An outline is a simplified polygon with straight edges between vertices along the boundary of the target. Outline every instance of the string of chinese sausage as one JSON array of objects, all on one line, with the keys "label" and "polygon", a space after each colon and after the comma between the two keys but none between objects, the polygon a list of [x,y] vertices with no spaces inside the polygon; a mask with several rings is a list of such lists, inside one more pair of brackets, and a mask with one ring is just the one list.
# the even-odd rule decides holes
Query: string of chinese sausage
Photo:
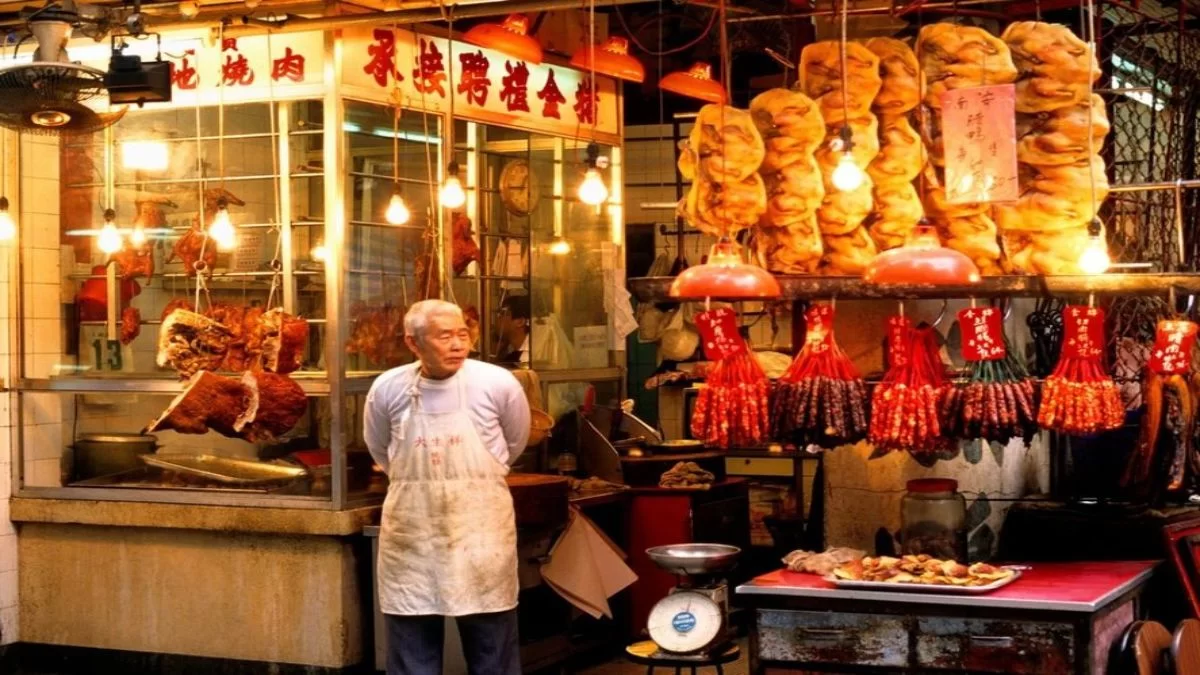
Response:
[{"label": "string of chinese sausage", "polygon": [[967,381],[963,386],[950,388],[943,399],[940,411],[944,431],[950,436],[966,439],[983,439],[1002,442],[1018,437],[1028,440],[1037,432],[1037,408],[1035,384],[1024,365],[1014,357],[1003,330],[1000,310],[992,307],[972,308],[959,311],[958,319],[963,342],[962,351],[968,367]]},{"label": "string of chinese sausage", "polygon": [[1064,332],[1060,357],[1055,369],[1042,385],[1042,399],[1038,412],[1038,423],[1045,428],[1075,435],[1086,435],[1118,428],[1124,423],[1125,409],[1118,388],[1106,369],[1104,358],[1105,332],[1104,328],[1105,314],[1102,308],[1076,305],[1070,305],[1063,310]]},{"label": "string of chinese sausage", "polygon": [[1193,485],[1200,474],[1200,456],[1196,456],[1195,419],[1195,400],[1200,388],[1200,373],[1189,375],[1198,329],[1197,324],[1185,320],[1174,319],[1158,321],[1154,341],[1146,366],[1146,373],[1142,387],[1144,405],[1138,439],[1122,478],[1123,485],[1155,500],[1165,492],[1176,492],[1188,486],[1189,468]]},{"label": "string of chinese sausage", "polygon": [[913,327],[910,320],[901,315],[888,318],[888,351],[890,363],[882,381],[875,387],[872,397],[872,413],[868,439],[878,448],[886,451],[905,450],[913,454],[932,453],[942,449],[949,440],[944,436],[938,411],[940,402],[952,388],[945,371],[945,366],[940,357],[936,328],[926,325]]},{"label": "string of chinese sausage", "polygon": [[731,308],[719,308],[697,314],[695,321],[702,338],[706,357],[714,363],[697,395],[690,424],[691,435],[709,445],[723,448],[754,446],[766,440],[769,429],[769,383],[766,375],[738,330],[736,316]]},{"label": "string of chinese sausage", "polygon": [[833,324],[835,309],[833,305],[815,305],[806,312],[806,339],[802,349],[776,384],[771,406],[773,438],[793,441],[802,446],[814,444],[827,448],[855,442],[864,438],[868,430],[867,391],[865,382],[851,360],[841,349],[834,338]]}]

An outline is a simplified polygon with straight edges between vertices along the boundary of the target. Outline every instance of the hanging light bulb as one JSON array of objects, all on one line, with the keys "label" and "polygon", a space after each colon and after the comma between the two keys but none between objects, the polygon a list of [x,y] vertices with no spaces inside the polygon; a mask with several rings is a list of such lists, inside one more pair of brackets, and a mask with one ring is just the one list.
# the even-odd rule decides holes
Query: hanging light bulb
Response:
[{"label": "hanging light bulb", "polygon": [[608,189],[598,169],[594,168],[589,168],[586,173],[584,179],[579,188],[579,196],[582,202],[589,205],[597,206],[605,202],[608,197]]},{"label": "hanging light bulb", "polygon": [[110,255],[119,251],[122,247],[123,242],[119,231],[115,224],[115,211],[111,208],[106,210],[104,215],[105,221],[99,233],[97,243],[99,249],[103,252]]},{"label": "hanging light bulb", "polygon": [[849,126],[843,126],[839,137],[842,154],[831,176],[834,187],[843,192],[852,192],[856,190],[863,184],[864,174],[862,170],[856,163],[852,154],[853,143]]},{"label": "hanging light bulb", "polygon": [[313,261],[324,263],[328,258],[328,249],[323,243],[319,243],[310,250],[310,256]]},{"label": "hanging light bulb", "polygon": [[236,245],[236,230],[230,219],[226,200],[218,200],[216,213],[208,231],[208,235],[216,243],[218,250],[231,251]]},{"label": "hanging light bulb", "polygon": [[1096,275],[1106,273],[1111,263],[1106,239],[1103,234],[1103,227],[1098,218],[1093,218],[1088,227],[1088,241],[1078,261],[1079,270],[1085,274]]},{"label": "hanging light bulb", "polygon": [[410,211],[398,189],[392,196],[386,210],[385,217],[388,223],[394,225],[405,225],[410,219]]},{"label": "hanging light bulb", "polygon": [[460,179],[458,175],[459,169],[457,162],[450,162],[448,169],[448,174],[440,190],[439,197],[440,204],[443,208],[452,209],[457,209],[463,207],[467,198]]},{"label": "hanging light bulb", "polygon": [[9,241],[15,238],[16,232],[16,224],[9,211],[9,202],[7,197],[0,196],[0,241]]},{"label": "hanging light bulb", "polygon": [[552,255],[560,256],[569,254],[572,250],[571,243],[560,235],[557,237],[548,245],[547,252]]},{"label": "hanging light bulb", "polygon": [[135,225],[130,235],[130,240],[131,244],[137,247],[143,246],[147,240],[147,236],[144,227],[140,224],[135,224]]},{"label": "hanging light bulb", "polygon": [[587,146],[587,158],[585,162],[587,169],[583,180],[579,187],[579,198],[583,203],[593,206],[598,206],[606,201],[609,193],[599,169],[602,161],[599,155],[599,146],[593,143]]}]

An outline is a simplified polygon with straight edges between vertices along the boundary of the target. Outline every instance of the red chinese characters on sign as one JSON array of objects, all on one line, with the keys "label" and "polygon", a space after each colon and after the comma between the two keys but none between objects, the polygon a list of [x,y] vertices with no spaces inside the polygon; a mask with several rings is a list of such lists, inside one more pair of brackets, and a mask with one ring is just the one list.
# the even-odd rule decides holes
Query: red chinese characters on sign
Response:
[{"label": "red chinese characters on sign", "polygon": [[814,305],[805,312],[806,328],[806,341],[814,354],[820,354],[830,349],[833,343],[833,333],[834,311],[833,307],[829,305]]},{"label": "red chinese characters on sign", "polygon": [[225,54],[222,69],[222,78],[224,86],[248,86],[254,83],[255,74],[246,57],[238,52],[237,38],[224,38],[222,45],[222,53],[233,52],[233,54]]},{"label": "red chinese characters on sign", "polygon": [[465,94],[468,103],[483,106],[486,102],[491,81],[487,76],[490,63],[480,50],[474,53],[464,53],[459,55],[461,70],[457,87],[457,93]]},{"label": "red chinese characters on sign", "polygon": [[911,321],[906,317],[897,315],[888,318],[886,339],[887,349],[887,363],[889,368],[902,367],[908,365],[912,331]]},{"label": "red chinese characters on sign", "polygon": [[1102,357],[1105,343],[1104,336],[1105,312],[1099,308],[1073,305],[1066,308],[1063,313],[1064,323],[1063,356],[1073,358],[1096,359]]},{"label": "red chinese characters on sign", "polygon": [[286,47],[284,56],[278,59],[273,60],[273,65],[271,77],[275,81],[285,79],[295,82],[303,82],[305,73],[305,57],[298,53],[293,52],[292,47]]},{"label": "red chinese characters on sign", "polygon": [[190,49],[185,51],[178,64],[172,61],[170,65],[170,74],[172,85],[181,90],[193,90],[197,88],[199,81],[197,70],[191,63],[189,57],[195,57],[195,49]]},{"label": "red chinese characters on sign", "polygon": [[419,42],[420,53],[417,57],[417,67],[413,69],[412,73],[415,89],[420,93],[426,94],[435,93],[439,96],[444,98],[446,94],[444,86],[446,75],[443,56],[432,40],[421,38]]},{"label": "red chinese characters on sign", "polygon": [[561,119],[559,108],[560,105],[566,102],[566,99],[556,84],[554,71],[551,67],[548,71],[547,81],[542,89],[538,91],[537,95],[539,99],[543,101],[542,116],[548,118]]},{"label": "red chinese characters on sign", "polygon": [[510,61],[505,61],[505,67],[507,74],[502,79],[502,89],[499,95],[500,99],[505,102],[508,112],[518,111],[529,112],[528,93],[528,86],[529,70],[525,62],[519,60],[515,65]]},{"label": "red chinese characters on sign", "polygon": [[732,309],[726,308],[719,308],[698,314],[695,318],[695,322],[700,334],[706,357],[713,361],[721,360],[740,353],[746,350],[746,345],[738,331],[736,315]]},{"label": "red chinese characters on sign", "polygon": [[1154,345],[1147,365],[1153,372],[1165,375],[1183,374],[1189,370],[1193,350],[1199,328],[1194,322],[1178,320],[1166,320],[1158,322]]},{"label": "red chinese characters on sign", "polygon": [[370,59],[363,69],[364,73],[371,75],[377,85],[384,87],[388,86],[389,76],[394,77],[397,82],[403,81],[403,77],[396,68],[395,58],[396,52],[396,37],[393,31],[386,29],[374,29],[373,35],[374,42],[366,48]]},{"label": "red chinese characters on sign", "polygon": [[958,315],[959,326],[962,339],[962,354],[967,361],[986,361],[1003,359],[1006,355],[1002,325],[1002,315],[998,309],[991,307],[973,308],[961,310]]},{"label": "red chinese characters on sign", "polygon": [[579,83],[575,95],[575,102],[573,108],[580,123],[585,124],[592,124],[596,122],[596,108],[599,103],[599,94],[591,78],[585,78]]}]

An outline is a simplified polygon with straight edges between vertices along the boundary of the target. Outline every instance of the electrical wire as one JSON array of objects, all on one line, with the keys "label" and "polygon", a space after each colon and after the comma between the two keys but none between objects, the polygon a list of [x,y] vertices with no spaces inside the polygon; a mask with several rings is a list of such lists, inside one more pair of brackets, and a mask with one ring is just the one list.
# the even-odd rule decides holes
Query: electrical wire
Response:
[{"label": "electrical wire", "polygon": [[[643,51],[652,56],[666,56],[689,50],[707,38],[715,24],[720,11],[716,9],[710,13],[708,22],[699,36],[685,44],[665,51],[661,49],[661,43],[658,51],[652,50],[644,46],[637,38],[636,34],[627,23],[619,5],[614,5],[614,10],[619,22],[633,44]],[[664,19],[663,15],[660,11],[653,20],[661,24]]]}]

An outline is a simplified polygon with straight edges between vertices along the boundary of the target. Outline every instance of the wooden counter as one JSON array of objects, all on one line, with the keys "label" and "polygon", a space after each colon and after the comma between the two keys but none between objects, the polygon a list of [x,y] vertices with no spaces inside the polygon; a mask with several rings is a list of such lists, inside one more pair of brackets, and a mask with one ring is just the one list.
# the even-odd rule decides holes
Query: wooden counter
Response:
[{"label": "wooden counter", "polygon": [[736,588],[738,601],[755,609],[755,624],[751,639],[751,661],[753,673],[838,672],[848,666],[861,673],[936,672],[1008,673],[1038,675],[1049,673],[1103,674],[1106,668],[1109,648],[1120,631],[1138,615],[1136,604],[1158,562],[1118,562],[1035,563],[1014,583],[987,595],[962,595],[841,589],[816,576],[778,570]]},{"label": "wooden counter", "polygon": [[200,505],[149,502],[133,502],[15,497],[10,502],[11,520],[16,523],[24,522],[201,530],[232,532],[338,536],[348,536],[360,533],[365,525],[378,520],[379,504],[343,511],[320,509],[301,509]]}]

